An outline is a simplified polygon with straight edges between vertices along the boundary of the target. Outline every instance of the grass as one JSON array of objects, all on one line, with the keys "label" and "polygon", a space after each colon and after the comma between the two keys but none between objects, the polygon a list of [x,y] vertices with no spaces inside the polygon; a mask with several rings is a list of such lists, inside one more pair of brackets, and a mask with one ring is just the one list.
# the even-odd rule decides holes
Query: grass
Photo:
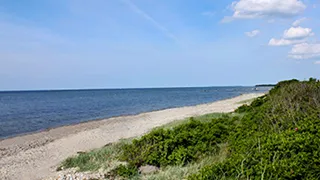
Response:
[{"label": "grass", "polygon": [[77,168],[77,171],[83,172],[86,171],[97,171],[102,169],[103,170],[107,172],[113,169],[119,165],[122,164],[117,158],[118,157],[121,150],[121,146],[130,142],[131,142],[132,139],[124,139],[117,142],[119,143],[109,144],[99,149],[95,149],[91,151],[87,152],[79,152],[77,156],[70,157],[63,161],[59,167],[57,169],[58,171],[63,169],[70,168]]},{"label": "grass", "polygon": [[228,154],[228,149],[227,144],[220,144],[220,151],[216,154],[210,155],[203,158],[200,161],[189,164],[185,166],[169,166],[162,169],[158,173],[149,175],[145,175],[138,177],[134,177],[137,179],[139,178],[145,180],[170,180],[185,179],[190,175],[196,173],[202,168],[213,163],[217,163],[221,162],[226,159],[226,158]]}]

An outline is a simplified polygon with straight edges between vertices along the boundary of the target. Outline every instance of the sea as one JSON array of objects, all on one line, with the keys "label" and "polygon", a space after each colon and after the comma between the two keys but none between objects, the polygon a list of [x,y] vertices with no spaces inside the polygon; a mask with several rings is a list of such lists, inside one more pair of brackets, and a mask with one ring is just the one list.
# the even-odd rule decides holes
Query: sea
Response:
[{"label": "sea", "polygon": [[263,89],[257,91],[252,87],[197,87],[193,88],[160,88],[138,89],[112,89],[90,90],[59,90],[37,91],[10,91],[0,92],[0,139],[36,132],[56,127],[89,121],[102,119],[119,116],[140,114],[140,113],[184,106],[190,106],[212,102],[241,95],[241,94],[266,91],[267,90]]}]

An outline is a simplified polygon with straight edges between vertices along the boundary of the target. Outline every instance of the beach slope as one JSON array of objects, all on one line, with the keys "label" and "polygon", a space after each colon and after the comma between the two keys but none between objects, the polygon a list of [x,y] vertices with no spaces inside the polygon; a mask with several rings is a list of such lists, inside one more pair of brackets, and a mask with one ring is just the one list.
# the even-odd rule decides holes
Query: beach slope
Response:
[{"label": "beach slope", "polygon": [[194,106],[169,109],[139,114],[140,115],[116,117],[103,120],[86,122],[74,125],[61,127],[37,133],[11,138],[0,141],[0,180],[7,180],[15,179],[24,180],[35,180],[45,178],[54,174],[59,163],[68,157],[74,155],[80,151],[86,151],[104,146],[106,144],[118,141],[119,139],[140,136],[154,128],[171,122],[176,120],[180,120],[189,117],[202,115],[210,113],[227,112],[232,112],[248,100],[264,95],[261,93],[255,93],[253,94],[246,94],[233,98],[216,102]]}]

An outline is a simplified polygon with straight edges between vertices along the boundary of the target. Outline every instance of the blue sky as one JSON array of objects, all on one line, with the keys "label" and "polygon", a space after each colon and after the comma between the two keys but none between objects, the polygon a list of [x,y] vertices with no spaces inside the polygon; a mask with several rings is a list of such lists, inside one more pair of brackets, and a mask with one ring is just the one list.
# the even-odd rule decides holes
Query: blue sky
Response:
[{"label": "blue sky", "polygon": [[166,87],[179,86],[214,86],[237,85],[253,85],[259,83],[272,83],[291,78],[304,79],[320,76],[320,44],[319,40],[320,32],[320,0],[238,0],[234,1],[202,0],[65,0],[0,0],[0,90],[43,89],[100,88]]}]

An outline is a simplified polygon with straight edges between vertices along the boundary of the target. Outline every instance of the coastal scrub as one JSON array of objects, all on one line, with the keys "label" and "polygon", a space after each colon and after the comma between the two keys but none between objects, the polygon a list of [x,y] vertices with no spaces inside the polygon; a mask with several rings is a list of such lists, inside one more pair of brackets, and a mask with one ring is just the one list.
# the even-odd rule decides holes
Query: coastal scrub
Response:
[{"label": "coastal scrub", "polygon": [[[143,136],[117,146],[112,159],[123,163],[110,170],[112,177],[121,177],[125,179],[188,179],[192,180],[231,179],[320,179],[320,173],[320,86],[320,82],[312,78],[308,81],[293,80],[280,82],[267,94],[254,100],[250,104],[246,104],[238,108],[234,113],[209,115],[192,118],[155,129]],[[82,165],[86,166],[98,161],[105,163],[93,157],[89,158],[78,156],[64,162],[65,167],[77,167],[81,170],[89,169],[93,170],[98,168],[81,168]],[[146,175],[139,174],[138,169],[145,165],[151,165],[160,168],[159,173]],[[72,161],[81,163],[67,163]]]}]

